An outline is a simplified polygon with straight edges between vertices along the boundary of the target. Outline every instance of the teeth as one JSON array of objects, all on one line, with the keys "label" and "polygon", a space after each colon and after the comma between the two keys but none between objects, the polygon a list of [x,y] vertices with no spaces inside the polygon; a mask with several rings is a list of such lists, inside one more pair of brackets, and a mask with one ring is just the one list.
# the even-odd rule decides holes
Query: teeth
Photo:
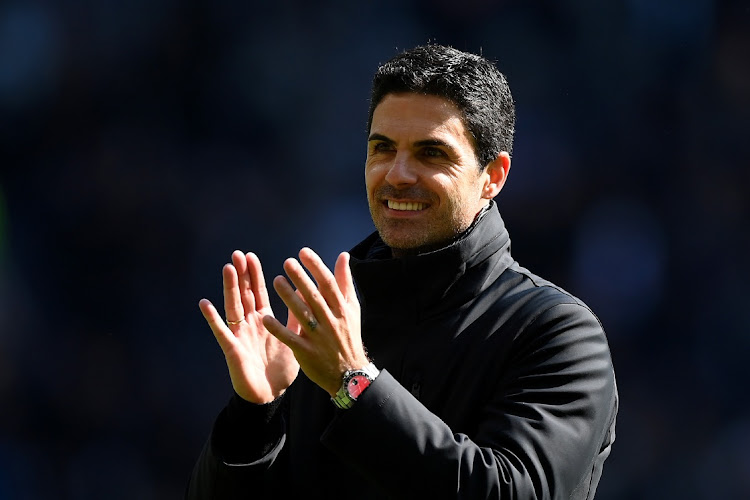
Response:
[{"label": "teeth", "polygon": [[418,211],[424,209],[424,203],[400,202],[395,202],[391,200],[387,201],[388,208],[396,210],[407,211]]}]

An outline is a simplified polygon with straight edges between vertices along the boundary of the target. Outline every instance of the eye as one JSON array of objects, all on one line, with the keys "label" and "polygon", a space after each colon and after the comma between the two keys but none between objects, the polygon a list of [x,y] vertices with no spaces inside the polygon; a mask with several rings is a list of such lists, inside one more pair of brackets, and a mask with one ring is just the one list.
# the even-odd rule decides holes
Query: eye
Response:
[{"label": "eye", "polygon": [[423,148],[422,153],[424,156],[436,158],[445,157],[445,153],[441,150],[439,148],[433,147],[427,147]]},{"label": "eye", "polygon": [[373,153],[378,152],[382,152],[393,151],[393,145],[389,143],[385,142],[377,142],[373,144],[371,148]]}]

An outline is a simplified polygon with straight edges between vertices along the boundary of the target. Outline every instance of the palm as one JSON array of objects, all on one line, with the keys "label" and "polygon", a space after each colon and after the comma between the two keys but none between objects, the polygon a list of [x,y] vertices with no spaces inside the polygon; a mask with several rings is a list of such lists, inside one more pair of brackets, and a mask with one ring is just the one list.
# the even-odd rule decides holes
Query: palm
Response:
[{"label": "palm", "polygon": [[[273,316],[260,263],[255,255],[235,251],[232,256],[233,265],[226,265],[223,270],[225,317],[236,324],[226,325],[212,304],[205,299],[201,301],[200,307],[224,353],[234,389],[243,399],[260,404],[269,402],[280,396],[296,378],[299,366],[291,350],[267,331],[262,322],[263,316]],[[291,314],[287,327],[293,331],[299,331],[299,326]]]},{"label": "palm", "polygon": [[246,320],[235,327],[235,341],[232,349],[225,350],[225,356],[235,391],[246,400],[260,403],[271,401],[280,395],[296,378],[299,367],[291,349],[270,334],[262,324],[262,316],[273,315],[270,306],[246,315]]}]

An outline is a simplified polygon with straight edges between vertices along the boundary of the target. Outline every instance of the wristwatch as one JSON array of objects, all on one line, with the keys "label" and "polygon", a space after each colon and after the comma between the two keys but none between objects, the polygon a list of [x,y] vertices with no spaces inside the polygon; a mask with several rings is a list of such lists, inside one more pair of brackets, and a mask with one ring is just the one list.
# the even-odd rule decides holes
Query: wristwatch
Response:
[{"label": "wristwatch", "polygon": [[347,370],[343,375],[343,381],[342,386],[336,394],[336,396],[331,399],[335,406],[341,409],[348,409],[352,407],[354,403],[367,387],[369,387],[378,375],[379,371],[372,362],[362,369],[356,370]]}]

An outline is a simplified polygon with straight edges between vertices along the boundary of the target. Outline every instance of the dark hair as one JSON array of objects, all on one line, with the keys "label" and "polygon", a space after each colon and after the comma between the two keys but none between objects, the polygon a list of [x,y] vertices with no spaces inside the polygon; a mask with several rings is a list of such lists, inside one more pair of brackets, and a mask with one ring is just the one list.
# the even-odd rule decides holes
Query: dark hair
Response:
[{"label": "dark hair", "polygon": [[494,63],[480,56],[437,44],[427,44],[401,53],[379,67],[374,76],[371,94],[368,122],[368,131],[372,124],[373,113],[378,104],[389,94],[412,93],[442,97],[452,102],[462,112],[465,124],[474,140],[476,158],[482,168],[495,159],[502,150],[511,153],[515,123],[515,107],[506,78],[497,68]]}]

